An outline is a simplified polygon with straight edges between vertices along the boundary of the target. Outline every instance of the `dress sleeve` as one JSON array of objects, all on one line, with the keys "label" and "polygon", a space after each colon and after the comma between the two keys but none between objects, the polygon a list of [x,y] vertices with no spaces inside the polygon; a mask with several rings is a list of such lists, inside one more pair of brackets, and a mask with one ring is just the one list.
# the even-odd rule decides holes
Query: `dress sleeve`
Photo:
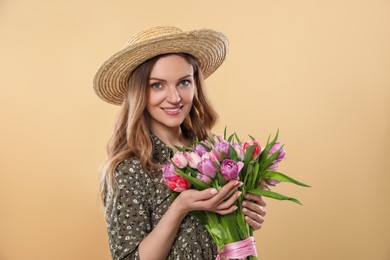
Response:
[{"label": "dress sleeve", "polygon": [[106,220],[108,232],[110,249],[113,259],[139,259],[138,252],[138,245],[151,230],[151,223],[150,219],[151,213],[147,198],[148,182],[145,174],[138,160],[125,160],[116,167],[115,174],[115,178],[119,187],[119,193],[115,196],[106,200]]}]

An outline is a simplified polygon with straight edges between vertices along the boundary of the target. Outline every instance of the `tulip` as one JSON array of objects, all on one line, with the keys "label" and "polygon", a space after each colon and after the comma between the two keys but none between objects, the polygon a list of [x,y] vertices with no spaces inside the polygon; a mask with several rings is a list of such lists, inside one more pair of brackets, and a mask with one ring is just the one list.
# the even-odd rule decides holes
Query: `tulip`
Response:
[{"label": "tulip", "polygon": [[165,180],[169,180],[177,176],[175,167],[174,166],[171,162],[167,162],[165,166],[162,169],[163,175],[163,179]]},{"label": "tulip", "polygon": [[244,163],[242,162],[237,162],[237,163],[232,160],[228,159],[224,159],[220,168],[221,175],[227,180],[238,179],[238,175],[240,171],[244,166]]},{"label": "tulip", "polygon": [[208,176],[200,173],[197,175],[197,179],[198,179],[205,183],[210,185],[212,181],[212,179]]},{"label": "tulip", "polygon": [[181,192],[188,189],[190,186],[191,185],[189,181],[183,177],[179,176],[176,176],[172,178],[168,180],[169,179],[165,179],[165,184],[172,190],[176,192]]},{"label": "tulip", "polygon": [[205,158],[207,159],[204,159],[198,164],[197,169],[203,174],[208,176],[212,178],[215,178],[216,176],[216,171],[217,169],[215,164],[212,160]]},{"label": "tulip", "polygon": [[268,167],[268,169],[275,171],[278,167],[278,162],[276,161],[272,162]]},{"label": "tulip", "polygon": [[278,151],[281,147],[281,150],[280,150],[278,155],[276,159],[277,162],[279,162],[283,160],[285,156],[285,151],[282,147],[281,143],[280,142],[276,142],[271,148],[269,152],[269,155],[271,155]]},{"label": "tulip", "polygon": [[201,158],[197,153],[193,152],[186,152],[184,153],[188,161],[189,166],[192,168],[197,169],[197,165],[201,162]]},{"label": "tulip", "polygon": [[229,157],[230,145],[230,143],[226,141],[222,141],[218,143],[215,143],[214,148],[213,150],[212,150],[214,154],[218,160],[218,161],[222,161],[227,158]]},{"label": "tulip", "polygon": [[244,156],[240,145],[236,143],[233,143],[232,145],[237,154],[239,159],[243,160]]},{"label": "tulip", "polygon": [[197,154],[198,152],[198,155],[203,156],[203,154],[207,153],[207,151],[205,147],[203,145],[199,144],[197,145],[196,145],[194,149]]},{"label": "tulip", "polygon": [[202,160],[207,159],[209,159],[215,163],[218,164],[219,162],[214,153],[212,152],[208,152],[204,154],[203,154],[201,158]]},{"label": "tulip", "polygon": [[186,167],[188,165],[188,161],[183,152],[176,152],[172,159],[173,163],[179,168],[182,169]]},{"label": "tulip", "polygon": [[268,179],[267,183],[268,181],[268,185],[269,184],[274,186],[280,183],[280,181],[272,179]]},{"label": "tulip", "polygon": [[245,156],[246,154],[247,148],[253,145],[255,145],[255,147],[252,154],[251,160],[256,160],[259,156],[260,155],[262,150],[261,146],[259,142],[255,140],[250,140],[252,141],[247,141],[243,142],[241,147],[243,155]]}]

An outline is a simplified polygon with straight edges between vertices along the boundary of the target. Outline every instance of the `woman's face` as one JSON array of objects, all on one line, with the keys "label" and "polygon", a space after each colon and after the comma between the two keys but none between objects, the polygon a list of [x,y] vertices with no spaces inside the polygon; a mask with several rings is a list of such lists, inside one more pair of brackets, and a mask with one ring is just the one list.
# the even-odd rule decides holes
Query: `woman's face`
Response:
[{"label": "woman's face", "polygon": [[193,68],[184,58],[178,55],[169,55],[158,59],[151,71],[148,83],[147,96],[147,104],[146,108],[151,118],[151,130],[155,133],[168,130],[176,130],[183,122],[189,113],[191,109],[194,95],[195,87]]}]

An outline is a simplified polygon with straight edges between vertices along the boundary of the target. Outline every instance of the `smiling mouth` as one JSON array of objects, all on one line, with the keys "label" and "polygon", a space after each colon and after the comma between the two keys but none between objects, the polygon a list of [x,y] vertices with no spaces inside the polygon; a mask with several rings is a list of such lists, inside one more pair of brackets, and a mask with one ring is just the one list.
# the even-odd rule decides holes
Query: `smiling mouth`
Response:
[{"label": "smiling mouth", "polygon": [[165,112],[176,113],[174,112],[179,112],[183,106],[179,106],[181,107],[169,108],[162,108]]}]

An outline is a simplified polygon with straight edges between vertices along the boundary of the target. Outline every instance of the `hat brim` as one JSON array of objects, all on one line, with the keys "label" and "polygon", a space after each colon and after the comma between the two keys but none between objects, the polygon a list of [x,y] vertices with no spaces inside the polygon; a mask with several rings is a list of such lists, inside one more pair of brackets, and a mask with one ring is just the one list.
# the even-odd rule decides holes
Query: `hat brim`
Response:
[{"label": "hat brim", "polygon": [[228,40],[222,33],[208,29],[195,30],[197,31],[182,32],[175,34],[158,37],[131,45],[118,52],[109,58],[99,69],[95,75],[93,84],[95,92],[100,98],[109,103],[119,105],[123,102],[127,89],[127,83],[129,75],[142,63],[158,55],[172,53],[187,53],[193,56],[197,61],[205,79],[211,75],[222,63],[226,57],[228,45]]}]

